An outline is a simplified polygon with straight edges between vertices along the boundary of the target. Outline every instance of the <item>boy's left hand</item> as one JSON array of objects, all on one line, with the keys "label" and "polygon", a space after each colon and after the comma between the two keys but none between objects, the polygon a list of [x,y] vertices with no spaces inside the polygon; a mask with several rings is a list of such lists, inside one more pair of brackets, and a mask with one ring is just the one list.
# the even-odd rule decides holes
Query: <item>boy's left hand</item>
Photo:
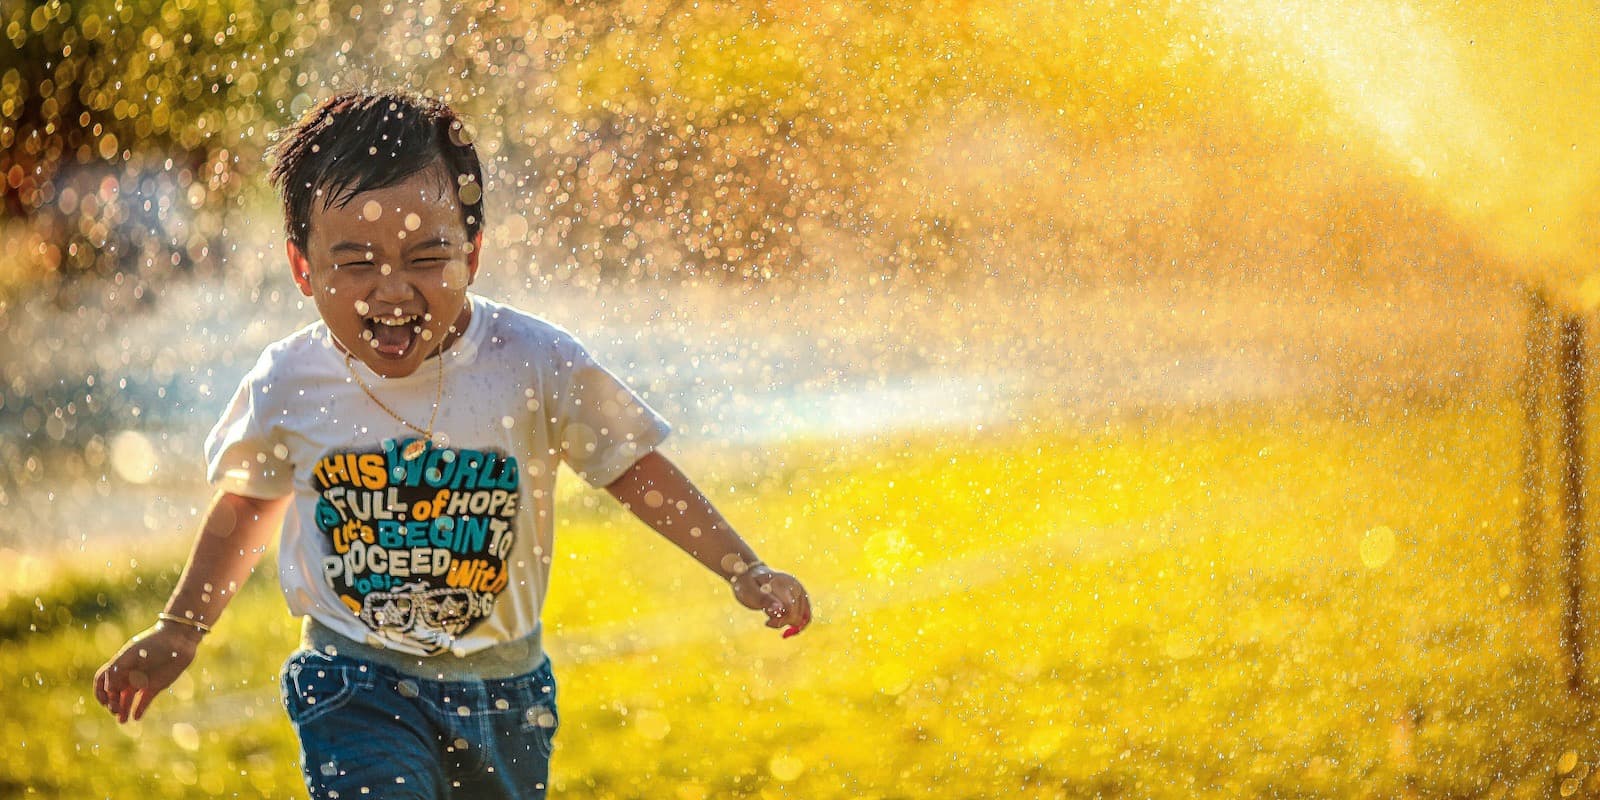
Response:
[{"label": "boy's left hand", "polygon": [[811,622],[811,609],[808,595],[798,580],[791,575],[759,565],[732,579],[731,586],[737,600],[748,608],[765,611],[768,616],[767,626],[771,628],[790,626],[783,634],[784,639],[796,635]]}]

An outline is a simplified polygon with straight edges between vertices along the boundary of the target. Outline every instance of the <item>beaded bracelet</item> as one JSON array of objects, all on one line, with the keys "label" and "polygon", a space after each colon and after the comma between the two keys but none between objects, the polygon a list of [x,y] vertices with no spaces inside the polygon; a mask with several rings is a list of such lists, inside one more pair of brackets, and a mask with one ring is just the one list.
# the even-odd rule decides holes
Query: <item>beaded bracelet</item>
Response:
[{"label": "beaded bracelet", "polygon": [[730,583],[735,581],[759,567],[766,567],[763,561],[758,558],[750,562],[744,563],[744,567],[743,571],[737,572],[728,579]]},{"label": "beaded bracelet", "polygon": [[184,625],[195,629],[204,634],[210,633],[212,629],[209,625],[164,611],[158,614],[158,620]]}]

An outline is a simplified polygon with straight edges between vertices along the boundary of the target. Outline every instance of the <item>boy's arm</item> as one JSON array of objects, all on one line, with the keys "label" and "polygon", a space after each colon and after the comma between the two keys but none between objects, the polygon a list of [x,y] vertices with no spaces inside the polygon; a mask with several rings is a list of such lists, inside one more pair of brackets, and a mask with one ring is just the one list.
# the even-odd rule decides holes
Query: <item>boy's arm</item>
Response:
[{"label": "boy's arm", "polygon": [[795,635],[809,624],[811,617],[810,601],[804,588],[793,576],[767,568],[691,481],[668,458],[652,450],[605,489],[643,522],[728,582],[741,604],[768,613],[767,627],[790,626],[784,637]]},{"label": "boy's arm", "polygon": [[180,580],[162,613],[195,623],[205,628],[179,622],[161,621],[135,636],[95,674],[94,685],[96,699],[122,722],[141,718],[156,694],[168,687],[192,661],[199,643],[249,576],[274,535],[290,497],[265,500],[219,491],[208,511]]}]

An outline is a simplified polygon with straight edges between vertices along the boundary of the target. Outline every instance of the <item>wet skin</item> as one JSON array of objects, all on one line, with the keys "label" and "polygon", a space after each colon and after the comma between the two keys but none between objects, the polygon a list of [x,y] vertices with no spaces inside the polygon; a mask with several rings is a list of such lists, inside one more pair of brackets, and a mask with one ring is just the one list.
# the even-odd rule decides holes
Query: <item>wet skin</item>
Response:
[{"label": "wet skin", "polygon": [[[392,187],[360,193],[342,206],[321,207],[320,199],[313,202],[307,246],[303,254],[291,240],[286,246],[294,279],[301,292],[313,300],[338,345],[382,377],[401,377],[411,374],[467,327],[471,312],[466,293],[477,272],[482,234],[469,242],[452,176],[448,178],[437,164]],[[385,326],[384,321],[404,323]]]}]

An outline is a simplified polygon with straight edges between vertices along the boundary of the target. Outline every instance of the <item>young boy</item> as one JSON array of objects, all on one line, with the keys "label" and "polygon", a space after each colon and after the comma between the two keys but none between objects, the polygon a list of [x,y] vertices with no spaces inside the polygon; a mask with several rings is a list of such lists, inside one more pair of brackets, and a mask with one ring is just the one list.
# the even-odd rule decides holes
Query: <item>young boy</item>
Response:
[{"label": "young boy", "polygon": [[301,742],[305,779],[313,798],[544,797],[557,714],[555,686],[538,622],[552,564],[554,480],[561,460],[592,485],[603,487],[641,520],[729,582],[735,598],[793,636],[810,623],[810,601],[797,579],[766,567],[690,481],[656,450],[670,429],[658,415],[557,326],[467,292],[479,266],[484,218],[481,165],[454,112],[439,102],[405,95],[355,93],[328,100],[289,130],[275,149],[272,176],[283,196],[292,278],[322,319],[267,348],[207,440],[208,472],[217,491],[182,577],[157,624],[135,637],[95,675],[95,696],[121,722],[142,717],[153,697],[179,677],[282,523],[279,579],[292,612],[305,617],[303,643],[283,667],[283,699]]}]

